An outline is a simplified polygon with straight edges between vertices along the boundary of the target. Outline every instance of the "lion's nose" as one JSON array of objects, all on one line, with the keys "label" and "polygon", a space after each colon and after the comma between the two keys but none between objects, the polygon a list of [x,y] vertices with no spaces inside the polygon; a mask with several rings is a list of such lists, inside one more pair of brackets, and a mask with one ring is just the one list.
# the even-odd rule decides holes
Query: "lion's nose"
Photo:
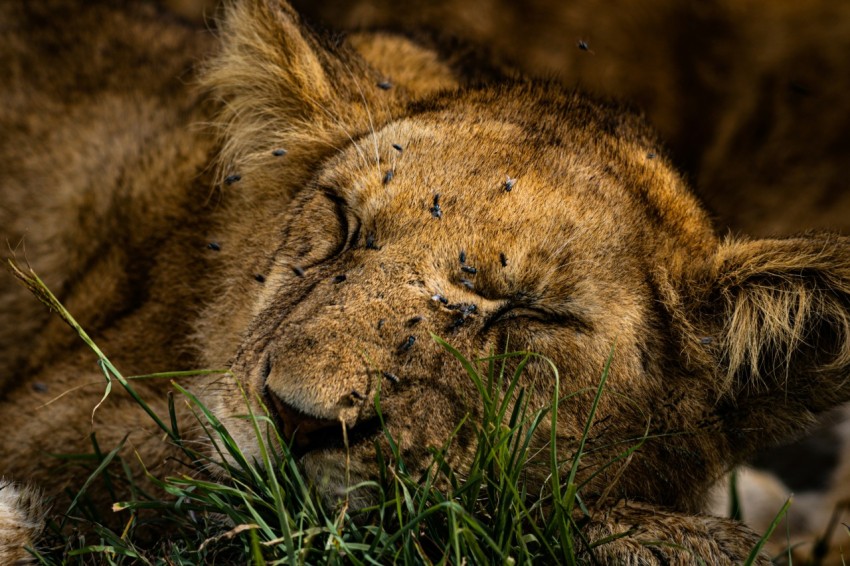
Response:
[{"label": "lion's nose", "polygon": [[340,435],[343,425],[342,421],[314,417],[307,414],[288,403],[272,391],[267,390],[268,405],[278,423],[281,433],[288,444],[302,453],[311,450],[311,445],[320,444],[323,437]]}]

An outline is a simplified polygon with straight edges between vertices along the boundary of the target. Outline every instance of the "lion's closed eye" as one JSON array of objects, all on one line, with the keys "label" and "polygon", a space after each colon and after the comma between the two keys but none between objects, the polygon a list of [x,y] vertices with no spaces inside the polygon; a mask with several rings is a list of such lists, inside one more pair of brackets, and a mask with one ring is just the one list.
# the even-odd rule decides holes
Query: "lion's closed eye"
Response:
[{"label": "lion's closed eye", "polygon": [[344,202],[331,191],[318,189],[309,194],[294,206],[297,211],[295,215],[295,222],[287,227],[281,253],[301,268],[305,269],[315,266],[336,256],[343,252],[347,245],[356,241],[359,230],[359,222],[351,216]]},{"label": "lion's closed eye", "polygon": [[493,325],[510,323],[522,325],[541,324],[552,326],[566,326],[587,332],[591,327],[590,322],[585,318],[564,308],[552,308],[542,305],[511,301],[507,303],[487,317],[485,324],[485,329],[492,327]]}]

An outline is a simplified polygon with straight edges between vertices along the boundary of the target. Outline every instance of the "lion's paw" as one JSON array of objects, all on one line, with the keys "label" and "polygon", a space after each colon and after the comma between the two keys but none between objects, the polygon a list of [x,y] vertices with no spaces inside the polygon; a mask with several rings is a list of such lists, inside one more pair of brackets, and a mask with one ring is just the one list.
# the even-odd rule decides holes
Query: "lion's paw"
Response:
[{"label": "lion's paw", "polygon": [[41,493],[37,490],[30,487],[15,484],[0,477],[0,564],[23,564],[32,561],[33,557],[24,547],[31,547],[43,529],[47,510]]}]

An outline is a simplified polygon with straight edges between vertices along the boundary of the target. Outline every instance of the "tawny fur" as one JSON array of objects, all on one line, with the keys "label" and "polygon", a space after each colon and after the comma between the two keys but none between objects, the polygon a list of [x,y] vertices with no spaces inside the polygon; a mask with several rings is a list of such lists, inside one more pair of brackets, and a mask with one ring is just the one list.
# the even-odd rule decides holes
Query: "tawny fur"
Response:
[{"label": "tawny fur", "polygon": [[30,563],[34,557],[25,548],[35,548],[35,541],[43,530],[47,509],[40,493],[31,487],[15,485],[8,480],[0,477],[0,563],[5,564]]},{"label": "tawny fur", "polygon": [[[757,537],[734,521],[699,514],[713,482],[755,450],[799,433],[820,413],[849,399],[847,310],[850,297],[850,241],[828,233],[773,240],[721,239],[641,118],[551,83],[505,79],[498,66],[467,75],[463,56],[441,59],[426,47],[389,34],[364,34],[338,44],[311,33],[285,3],[250,0],[229,4],[216,40],[143,4],[128,10],[103,4],[82,15],[68,2],[8,3],[0,11],[15,31],[0,39],[5,77],[0,160],[9,166],[3,184],[0,232],[48,281],[71,311],[126,374],[227,366],[234,377],[213,384],[191,383],[229,427],[247,455],[256,453],[244,415],[243,387],[252,401],[266,394],[317,422],[342,422],[352,429],[374,417],[368,398],[385,371],[400,378],[382,389],[383,415],[411,470],[425,467],[431,446],[441,446],[465,415],[478,414],[477,392],[456,363],[427,337],[433,331],[473,357],[509,347],[541,352],[559,366],[562,395],[596,388],[607,355],[616,344],[609,382],[599,406],[579,480],[589,479],[581,495],[592,511],[585,532],[593,541],[640,525],[640,529],[591,551],[600,563],[691,563],[695,554],[712,563],[736,564],[748,555]],[[54,495],[73,478],[52,473],[49,454],[84,450],[93,427],[100,445],[114,444],[125,435],[153,471],[170,470],[169,450],[130,399],[115,393],[91,421],[103,382],[91,355],[7,277],[0,288],[1,328],[0,472],[34,480]],[[375,478],[374,436],[351,446],[347,470],[341,450],[307,451],[300,463],[331,505],[346,483]],[[593,397],[579,394],[562,401],[557,438],[565,460],[575,448]],[[554,384],[547,365],[530,363],[523,379],[534,408],[549,404]],[[474,423],[461,429],[448,457],[461,472],[471,459]],[[645,443],[627,463],[591,474],[648,433]],[[478,308],[467,317],[431,298],[437,295]],[[529,463],[528,480],[541,485],[548,471],[544,461]],[[61,61],[49,58],[57,43],[75,46]],[[141,393],[164,403],[162,387],[148,383]],[[78,387],[47,411],[38,408],[53,396]],[[534,443],[543,452],[549,437],[544,425]],[[460,251],[475,275],[461,271]],[[62,80],[79,84],[71,96]]]}]

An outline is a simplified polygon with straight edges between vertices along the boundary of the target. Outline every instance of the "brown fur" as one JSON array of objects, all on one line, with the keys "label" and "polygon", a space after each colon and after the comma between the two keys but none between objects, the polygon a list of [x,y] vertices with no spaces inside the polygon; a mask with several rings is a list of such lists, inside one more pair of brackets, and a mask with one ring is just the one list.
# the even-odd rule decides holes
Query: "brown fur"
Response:
[{"label": "brown fur", "polygon": [[[749,553],[756,537],[736,522],[698,514],[715,479],[755,450],[801,431],[820,413],[850,398],[847,371],[850,241],[828,234],[773,240],[717,239],[705,214],[642,121],[625,110],[543,82],[500,80],[483,87],[468,87],[462,58],[440,59],[427,49],[390,34],[361,35],[336,45],[306,30],[288,4],[248,0],[230,5],[217,41],[146,6],[123,10],[103,3],[82,15],[68,2],[14,3],[0,8],[0,16],[20,30],[0,38],[6,70],[0,160],[7,165],[0,211],[1,234],[25,256],[125,373],[228,366],[234,377],[210,385],[203,395],[249,456],[257,452],[244,419],[243,387],[252,401],[265,396],[287,430],[296,424],[335,438],[341,425],[367,436],[350,445],[348,469],[341,449],[305,451],[300,463],[330,503],[347,484],[374,477],[373,408],[367,402],[385,371],[400,378],[381,387],[384,418],[413,471],[428,464],[427,446],[440,446],[464,415],[479,412],[477,393],[456,362],[427,337],[432,331],[473,357],[509,346],[543,353],[559,366],[562,395],[595,388],[610,349],[616,344],[608,386],[599,406],[581,481],[649,431],[648,440],[629,462],[590,479],[582,496],[594,512],[585,532],[594,540],[640,525],[639,531],[593,550],[599,562],[689,564],[694,553],[713,563],[737,563]],[[0,472],[37,482],[54,494],[72,478],[53,473],[49,453],[83,450],[103,385],[91,356],[8,277],[0,288],[2,382]],[[153,468],[169,452],[131,400],[115,393],[94,418],[99,443],[113,446],[124,434]],[[578,394],[562,401],[557,440],[565,457],[574,451],[593,396]],[[554,380],[545,363],[530,363],[523,381],[535,409],[550,402]],[[461,471],[472,454],[473,424],[462,429],[448,456]],[[454,304],[476,304],[477,311],[465,317],[431,298],[439,294]],[[546,478],[545,462],[531,462],[527,475],[538,484]],[[209,57],[201,86],[194,88],[196,62]],[[80,386],[48,409],[38,409],[47,398]],[[160,385],[142,385],[145,396],[162,399]],[[460,251],[477,274],[461,271]],[[549,438],[544,426],[535,444],[542,449]],[[647,547],[643,543],[660,540],[679,546]],[[314,440],[295,432],[296,445]]]}]

